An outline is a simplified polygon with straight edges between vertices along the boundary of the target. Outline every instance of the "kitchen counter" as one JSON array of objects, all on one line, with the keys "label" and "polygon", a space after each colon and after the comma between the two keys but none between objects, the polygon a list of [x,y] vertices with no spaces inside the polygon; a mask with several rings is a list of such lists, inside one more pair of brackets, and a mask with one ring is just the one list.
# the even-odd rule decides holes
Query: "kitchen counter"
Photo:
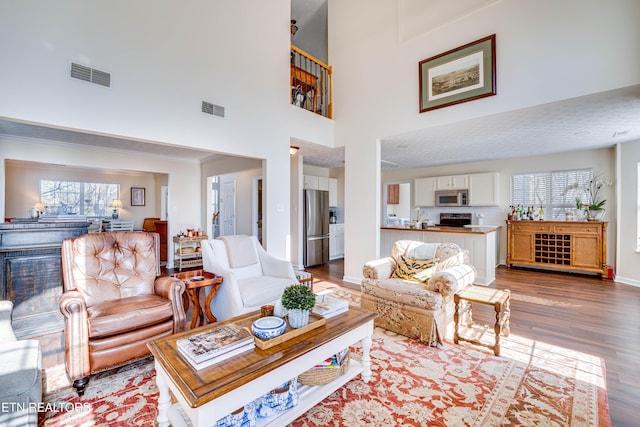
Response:
[{"label": "kitchen counter", "polygon": [[428,243],[455,243],[469,251],[470,263],[477,269],[477,275],[474,283],[480,285],[490,285],[495,279],[495,270],[497,262],[498,227],[485,226],[471,227],[458,227],[432,226],[422,229],[403,227],[384,226],[380,228],[381,257],[390,256],[393,245],[398,240],[410,240]]},{"label": "kitchen counter", "polygon": [[494,233],[498,227],[486,226],[481,226],[473,227],[475,226],[461,227],[439,226],[430,226],[426,228],[412,228],[401,226],[382,226],[380,230],[398,230],[416,232],[437,232],[469,234],[487,234]]}]

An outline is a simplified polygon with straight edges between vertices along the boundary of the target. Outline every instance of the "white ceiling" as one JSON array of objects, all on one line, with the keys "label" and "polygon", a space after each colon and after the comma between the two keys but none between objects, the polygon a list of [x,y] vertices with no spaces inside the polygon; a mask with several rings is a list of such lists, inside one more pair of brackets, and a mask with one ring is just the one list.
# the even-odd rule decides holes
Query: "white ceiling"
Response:
[{"label": "white ceiling", "polygon": [[[397,168],[413,168],[488,160],[551,154],[570,151],[604,148],[620,143],[640,139],[640,85],[507,112],[382,139],[381,156],[383,160],[398,164]],[[392,167],[382,165],[386,170]]]}]

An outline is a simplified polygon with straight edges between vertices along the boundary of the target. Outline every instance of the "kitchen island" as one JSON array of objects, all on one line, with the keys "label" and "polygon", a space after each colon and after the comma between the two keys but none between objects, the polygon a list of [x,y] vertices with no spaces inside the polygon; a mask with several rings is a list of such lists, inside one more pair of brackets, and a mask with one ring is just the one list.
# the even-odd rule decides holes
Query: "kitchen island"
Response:
[{"label": "kitchen island", "polygon": [[497,243],[497,233],[498,227],[456,227],[436,226],[423,228],[415,228],[384,226],[380,229],[381,237],[381,257],[390,256],[393,243],[399,240],[408,240],[421,241],[427,243],[455,243],[469,251],[470,263],[477,269],[475,284],[489,286],[495,279],[495,270],[497,263],[496,253]]}]

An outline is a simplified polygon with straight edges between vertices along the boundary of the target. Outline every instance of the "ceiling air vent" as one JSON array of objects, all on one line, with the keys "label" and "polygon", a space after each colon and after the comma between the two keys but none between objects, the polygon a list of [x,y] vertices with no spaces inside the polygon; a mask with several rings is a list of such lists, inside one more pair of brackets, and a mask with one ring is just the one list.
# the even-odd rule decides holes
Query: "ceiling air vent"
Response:
[{"label": "ceiling air vent", "polygon": [[71,77],[101,85],[103,86],[110,87],[110,74],[103,71],[98,70],[78,64],[72,63],[71,66],[71,71],[70,73]]},{"label": "ceiling air vent", "polygon": [[217,105],[204,101],[202,101],[202,112],[208,114],[221,118],[225,118],[225,108],[221,106]]}]

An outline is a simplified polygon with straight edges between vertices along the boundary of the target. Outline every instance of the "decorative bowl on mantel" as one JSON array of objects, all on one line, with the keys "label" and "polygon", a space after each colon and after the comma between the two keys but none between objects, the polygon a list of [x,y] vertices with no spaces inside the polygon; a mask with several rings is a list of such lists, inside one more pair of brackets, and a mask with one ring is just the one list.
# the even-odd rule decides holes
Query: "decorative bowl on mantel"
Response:
[{"label": "decorative bowl on mantel", "polygon": [[285,332],[286,326],[286,322],[281,318],[274,316],[266,316],[268,317],[263,317],[256,320],[252,323],[252,333],[257,337],[264,340],[269,339],[276,337],[280,335]]}]

